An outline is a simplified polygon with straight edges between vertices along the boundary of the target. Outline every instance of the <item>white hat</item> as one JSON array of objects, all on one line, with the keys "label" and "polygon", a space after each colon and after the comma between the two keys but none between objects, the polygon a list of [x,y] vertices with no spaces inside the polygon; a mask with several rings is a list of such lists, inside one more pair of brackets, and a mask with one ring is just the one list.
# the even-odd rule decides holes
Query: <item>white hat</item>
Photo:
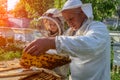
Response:
[{"label": "white hat", "polygon": [[65,10],[70,9],[77,8],[82,6],[82,2],[79,0],[67,0],[65,4],[63,6],[62,11]]},{"label": "white hat", "polygon": [[64,11],[65,10],[72,9],[76,8],[81,7],[81,8],[88,18],[93,18],[93,14],[92,7],[91,3],[85,4],[84,4],[79,0],[67,0],[67,1],[64,5],[61,11],[60,12]]}]

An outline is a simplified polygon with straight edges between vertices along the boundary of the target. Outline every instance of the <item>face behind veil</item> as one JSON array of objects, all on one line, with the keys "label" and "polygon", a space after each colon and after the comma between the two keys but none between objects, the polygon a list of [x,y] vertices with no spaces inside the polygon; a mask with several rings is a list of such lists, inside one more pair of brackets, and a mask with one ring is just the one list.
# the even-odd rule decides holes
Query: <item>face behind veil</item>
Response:
[{"label": "face behind veil", "polygon": [[61,18],[57,17],[53,17],[54,13],[59,10],[56,9],[54,8],[52,9],[50,9],[43,14],[37,21],[37,27],[42,35],[46,37],[54,37],[58,35],[62,35],[64,29],[63,28],[63,20],[62,22]]}]

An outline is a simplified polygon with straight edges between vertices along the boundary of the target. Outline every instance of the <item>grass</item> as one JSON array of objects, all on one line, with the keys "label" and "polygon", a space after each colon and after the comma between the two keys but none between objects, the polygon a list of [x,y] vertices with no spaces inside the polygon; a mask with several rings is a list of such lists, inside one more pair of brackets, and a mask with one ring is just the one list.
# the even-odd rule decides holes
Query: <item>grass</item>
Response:
[{"label": "grass", "polygon": [[9,60],[11,60],[15,58],[20,58],[21,56],[22,51],[24,46],[23,45],[25,44],[18,43],[20,44],[13,43],[9,43],[11,44],[7,44],[6,46],[0,46],[0,61]]},{"label": "grass", "polygon": [[16,50],[16,52],[10,51],[7,52],[0,55],[0,61],[7,60],[11,60],[15,58],[20,58],[21,56],[21,52],[17,52]]},{"label": "grass", "polygon": [[120,73],[112,73],[111,71],[111,80],[120,80]]}]

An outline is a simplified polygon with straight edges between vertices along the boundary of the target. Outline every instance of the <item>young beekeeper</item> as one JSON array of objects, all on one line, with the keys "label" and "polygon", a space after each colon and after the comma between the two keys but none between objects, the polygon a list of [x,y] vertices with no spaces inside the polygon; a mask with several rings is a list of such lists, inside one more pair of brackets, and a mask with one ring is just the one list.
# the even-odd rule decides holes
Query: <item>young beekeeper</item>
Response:
[{"label": "young beekeeper", "polygon": [[81,4],[83,3],[79,0],[67,0],[67,1],[64,5],[61,11],[58,15],[60,16],[62,13],[62,15],[69,26],[70,27],[67,31],[65,35],[61,36],[60,36],[45,38],[38,39],[34,41],[27,46],[24,51],[29,53],[30,54],[34,55],[38,55],[50,49],[56,49],[57,51],[57,53],[62,53],[67,54],[71,56],[72,61],[70,64],[70,68],[72,80],[110,80],[110,40],[109,33],[107,29],[106,25],[101,22],[95,21],[93,21],[93,17],[92,6],[90,3],[86,4]]},{"label": "young beekeeper", "polygon": [[43,36],[46,37],[54,37],[58,35],[62,35],[64,30],[64,26],[62,25],[64,25],[64,21],[63,21],[62,17],[53,17],[53,15],[59,12],[59,10],[55,8],[51,8],[49,9],[40,17],[39,17],[37,21],[39,21],[37,23],[37,27],[40,31]]}]

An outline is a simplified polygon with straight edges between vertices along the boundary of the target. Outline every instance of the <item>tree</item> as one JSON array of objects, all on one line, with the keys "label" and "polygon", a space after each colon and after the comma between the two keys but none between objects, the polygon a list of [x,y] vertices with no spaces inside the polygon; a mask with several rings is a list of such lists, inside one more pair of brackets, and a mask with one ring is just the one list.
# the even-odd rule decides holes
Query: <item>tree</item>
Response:
[{"label": "tree", "polygon": [[[20,0],[15,7],[15,9],[11,11],[15,16],[16,17],[22,17],[23,18],[24,17],[29,18],[33,20],[36,20],[38,18],[46,11],[50,8],[53,8],[54,6],[54,0]],[[34,28],[35,26],[36,21],[35,23],[35,21],[31,21],[31,26],[29,27]]]},{"label": "tree", "polygon": [[7,0],[0,0],[0,26],[4,27],[3,26],[5,27],[9,25],[8,22],[7,7]]},{"label": "tree", "polygon": [[31,19],[36,18],[37,18],[43,14],[46,10],[53,7],[54,5],[54,0],[20,0],[19,3],[18,2],[14,10],[13,11],[16,16],[24,17],[33,18]]},{"label": "tree", "polygon": [[55,4],[54,7],[61,9],[64,4],[67,0],[55,0],[54,3]]},{"label": "tree", "polygon": [[25,5],[21,0],[16,4],[14,9],[10,11],[12,15],[13,14],[15,17],[22,18],[28,18],[28,13],[25,8]]}]

